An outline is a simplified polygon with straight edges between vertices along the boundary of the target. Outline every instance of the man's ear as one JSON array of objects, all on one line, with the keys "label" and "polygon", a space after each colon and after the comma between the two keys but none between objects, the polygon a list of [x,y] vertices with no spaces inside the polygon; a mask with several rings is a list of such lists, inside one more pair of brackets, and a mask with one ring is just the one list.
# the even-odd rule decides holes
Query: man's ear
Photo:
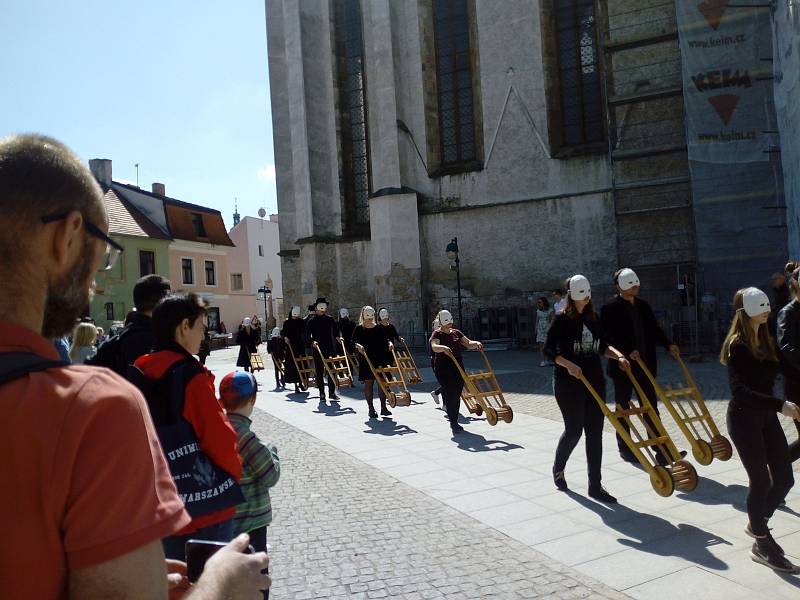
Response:
[{"label": "man's ear", "polygon": [[83,252],[84,246],[83,217],[79,211],[72,211],[65,219],[57,221],[52,224],[52,237],[49,245],[50,251],[50,259],[55,271],[62,273],[67,271],[75,262],[74,258]]}]

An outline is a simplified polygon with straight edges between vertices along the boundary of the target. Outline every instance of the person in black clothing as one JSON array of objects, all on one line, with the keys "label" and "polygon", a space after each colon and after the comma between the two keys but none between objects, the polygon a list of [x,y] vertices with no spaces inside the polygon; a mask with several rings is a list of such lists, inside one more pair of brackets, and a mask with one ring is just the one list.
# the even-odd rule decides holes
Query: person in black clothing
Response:
[{"label": "person in black clothing", "polygon": [[749,520],[744,532],[755,539],[751,552],[751,560],[783,572],[799,572],[786,558],[783,551],[770,534],[768,521],[794,484],[793,476],[787,441],[777,415],[778,411],[796,420],[800,418],[800,408],[792,402],[779,399],[773,395],[774,382],[780,371],[778,352],[767,326],[770,309],[769,299],[763,291],[753,287],[737,291],[733,302],[736,312],[720,353],[720,362],[727,366],[731,397],[727,411],[728,431],[749,478],[747,509]]},{"label": "person in black clothing", "polygon": [[204,365],[208,356],[210,355],[211,351],[211,344],[210,335],[207,325],[204,331],[204,335],[201,341],[197,356],[201,364]]},{"label": "person in black clothing", "polygon": [[345,347],[348,354],[354,354],[355,348],[352,340],[352,336],[356,326],[354,322],[350,320],[349,312],[347,308],[341,308],[339,312],[339,320],[338,324],[342,339],[344,340]]},{"label": "person in black clothing", "polygon": [[777,317],[780,310],[792,301],[791,291],[787,280],[798,266],[793,260],[786,264],[783,272],[775,272],[771,277],[772,299],[772,305],[776,310],[771,312],[768,321],[768,325],[771,333],[777,340]]},{"label": "person in black clothing", "polygon": [[626,370],[630,368],[630,364],[620,352],[608,344],[600,319],[595,312],[591,302],[591,288],[588,280],[582,275],[575,275],[566,281],[567,301],[565,312],[557,316],[548,332],[545,344],[545,354],[549,360],[555,363],[553,384],[555,397],[564,420],[565,429],[557,445],[553,469],[554,483],[559,490],[568,490],[564,473],[568,459],[584,432],[589,480],[588,496],[602,502],[616,503],[616,499],[601,486],[603,412],[580,378],[584,376],[601,397],[605,399],[605,382],[601,361],[601,355],[617,360],[621,369]]},{"label": "person in black clothing", "polygon": [[250,356],[258,351],[257,347],[260,342],[260,333],[252,326],[251,317],[245,317],[237,334],[236,342],[240,347],[236,365],[243,368],[247,372],[253,372]]},{"label": "person in black clothing", "polygon": [[293,383],[295,393],[300,393],[302,385],[302,380],[292,357],[288,350],[289,345],[296,358],[305,355],[305,323],[301,317],[301,311],[300,306],[293,306],[290,313],[290,317],[284,321],[281,330],[281,334],[287,345],[286,359],[284,362],[285,373],[284,374],[284,383]]},{"label": "person in black clothing", "polygon": [[[338,326],[333,318],[326,314],[327,308],[327,302],[325,298],[318,298],[315,304],[315,315],[306,323],[306,340],[309,345],[316,341],[320,350],[326,358],[340,354],[338,339],[339,335]],[[323,360],[319,352],[312,348],[315,366],[317,384],[320,392],[320,403],[326,403],[324,379],[325,372]],[[327,373],[328,391],[331,401],[338,401],[335,384],[331,375]]]},{"label": "person in black clothing", "polygon": [[127,377],[129,367],[140,357],[151,352],[154,344],[154,334],[152,328],[152,313],[157,304],[171,292],[171,281],[159,275],[152,274],[139,279],[133,289],[133,299],[136,310],[131,313],[130,320],[119,334],[110,337],[99,347],[98,351],[92,359],[86,361],[86,364],[110,368],[122,376]]},{"label": "person in black clothing", "polygon": [[[785,399],[800,405],[800,269],[795,269],[789,279],[789,286],[794,299],[781,309],[777,319],[777,341],[781,354],[784,379],[784,389]],[[800,459],[800,421],[794,421],[798,432],[798,438],[789,447],[790,460],[794,462]]]},{"label": "person in black clothing", "polygon": [[434,353],[434,372],[441,387],[445,408],[453,435],[463,432],[463,428],[458,422],[461,394],[464,384],[462,376],[454,363],[453,358],[463,366],[462,354],[463,348],[474,349],[482,349],[482,342],[472,341],[457,329],[453,328],[453,317],[449,311],[443,310],[437,315],[441,326],[433,332],[430,341],[431,349]]},{"label": "person in black clothing", "polygon": [[284,341],[281,335],[281,328],[274,327],[267,344],[267,350],[272,359],[275,375],[277,389],[285,388],[285,384],[284,375],[281,371],[280,367],[286,364],[286,349]]},{"label": "person in black clothing", "polygon": [[[361,351],[365,352],[374,368],[383,367],[389,364],[390,356],[388,344],[385,334],[375,322],[375,310],[370,306],[364,306],[361,311],[358,324],[353,331],[352,338],[354,345],[359,351],[358,357],[359,365],[359,381],[363,382],[364,397],[368,405],[369,417],[373,419],[379,417],[373,405],[373,387],[375,376]],[[379,385],[379,397],[381,405],[381,416],[392,416],[386,405],[386,397]]]},{"label": "person in black clothing", "polygon": [[378,313],[380,324],[388,341],[396,344],[400,341],[400,337],[394,325],[390,321],[390,316],[388,310],[385,308],[381,308]]},{"label": "person in black clothing", "polygon": [[[437,388],[430,392],[436,406],[444,410],[444,406],[440,404],[440,399],[443,389],[440,384]],[[435,354],[431,348],[431,343],[429,339],[428,346],[431,368],[434,369],[435,358]],[[432,332],[440,328],[440,323],[438,315],[432,323]]]},{"label": "person in black clothing", "polygon": [[[601,309],[601,320],[607,343],[615,348],[630,359],[632,373],[658,414],[657,398],[652,385],[635,360],[640,357],[653,375],[657,375],[657,345],[664,346],[674,358],[680,356],[679,348],[669,338],[660,327],[649,304],[638,297],[640,286],[639,278],[633,270],[627,268],[617,271],[614,275],[613,280],[619,294]],[[617,406],[628,410],[633,390],[633,385],[627,374],[621,371],[616,361],[609,361],[607,371],[614,383],[615,401]],[[620,455],[626,462],[639,463],[621,437],[617,433],[617,442]],[[658,452],[656,457],[660,464],[668,464],[669,459]],[[629,429],[627,422],[623,422],[624,428]],[[639,398],[640,405],[643,399]]]}]

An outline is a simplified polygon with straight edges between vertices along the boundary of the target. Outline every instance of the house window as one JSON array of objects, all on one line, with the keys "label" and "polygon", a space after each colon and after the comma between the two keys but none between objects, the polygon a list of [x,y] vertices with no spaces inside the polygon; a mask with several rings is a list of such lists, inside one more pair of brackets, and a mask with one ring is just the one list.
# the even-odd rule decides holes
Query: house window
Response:
[{"label": "house window", "polygon": [[265,256],[264,255],[263,251],[263,247],[262,245],[258,245],[258,255],[261,257]]},{"label": "house window", "polygon": [[206,232],[201,214],[197,213],[192,213],[191,218],[195,233],[199,237],[208,237]]},{"label": "house window", "polygon": [[194,285],[193,260],[189,258],[181,258],[182,270],[182,283],[186,285]]},{"label": "house window", "polygon": [[215,262],[207,260],[203,262],[205,262],[205,271],[206,285],[211,286],[216,286]]},{"label": "house window", "polygon": [[360,0],[336,0],[335,11],[335,31],[339,94],[339,104],[342,156],[342,186],[344,197],[345,227],[350,230],[362,228],[369,223],[369,199],[371,183],[370,179],[365,70],[363,40],[363,27]]},{"label": "house window", "polygon": [[114,303],[112,302],[108,302],[104,305],[106,316],[106,320],[111,321],[115,320],[114,313]]},{"label": "house window", "polygon": [[475,131],[472,62],[470,44],[470,27],[467,0],[434,0],[433,8],[437,74],[438,105],[441,161],[442,166],[476,161],[476,138]]},{"label": "house window", "polygon": [[556,22],[561,93],[562,131],[563,145],[572,146],[603,141],[604,137],[603,112],[595,13],[593,0],[556,0]]},{"label": "house window", "polygon": [[155,264],[155,253],[151,251],[147,251],[139,250],[140,272],[140,277],[142,277],[156,273]]},{"label": "house window", "polygon": [[243,277],[241,273],[235,273],[231,275],[231,287],[232,291],[239,291],[243,290]]}]

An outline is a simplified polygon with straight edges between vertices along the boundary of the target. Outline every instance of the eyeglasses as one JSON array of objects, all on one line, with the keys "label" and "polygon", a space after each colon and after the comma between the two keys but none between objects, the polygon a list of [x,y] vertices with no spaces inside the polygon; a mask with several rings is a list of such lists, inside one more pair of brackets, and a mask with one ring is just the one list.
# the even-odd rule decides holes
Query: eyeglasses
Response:
[{"label": "eyeglasses", "polygon": [[[106,247],[103,261],[98,271],[108,271],[114,267],[124,249],[122,246],[113,240],[98,227],[90,221],[84,217],[83,222],[85,227],[89,234],[105,242]],[[41,218],[41,222],[45,224],[54,222],[65,219],[70,213],[56,213],[58,214],[47,215]]]}]

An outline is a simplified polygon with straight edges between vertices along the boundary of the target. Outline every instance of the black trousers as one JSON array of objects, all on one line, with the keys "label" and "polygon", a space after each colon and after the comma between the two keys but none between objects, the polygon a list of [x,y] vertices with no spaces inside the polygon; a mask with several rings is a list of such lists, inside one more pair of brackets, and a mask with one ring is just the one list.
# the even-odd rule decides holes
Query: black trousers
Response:
[{"label": "black trousers", "polygon": [[[283,385],[285,384],[285,375],[280,371],[279,366],[279,362],[272,356],[272,360],[274,368],[276,382],[276,386]],[[284,363],[285,365],[285,360]]]},{"label": "black trousers", "polygon": [[[630,409],[630,403],[634,387],[630,379],[623,373],[618,376],[613,377],[615,400],[616,405],[626,409]],[[651,383],[637,363],[631,361],[632,373],[655,410],[658,415],[657,397],[654,389]],[[629,449],[619,434],[616,434],[617,443],[620,453],[628,453]],[[649,418],[644,418],[648,426],[654,434],[656,430],[652,422]],[[621,421],[622,426],[626,431],[630,432],[630,427],[626,421]],[[641,406],[642,400],[637,392]],[[638,422],[637,418],[634,422]]]},{"label": "black trousers", "polygon": [[766,535],[768,531],[767,522],[794,484],[794,480],[787,442],[776,413],[766,411],[738,408],[729,404],[727,415],[727,425],[731,439],[739,454],[749,478],[749,487],[747,499],[747,510],[752,531],[757,535]]},{"label": "black trousers", "polygon": [[443,401],[449,422],[452,426],[458,424],[459,411],[461,400],[461,394],[464,383],[462,378],[457,368],[450,358],[445,357],[438,362],[434,370],[437,380],[441,386]]},{"label": "black trousers", "polygon": [[[785,377],[784,391],[786,400],[800,405],[800,381],[797,381],[793,378]],[[794,462],[800,459],[800,421],[795,420],[794,423],[798,433],[798,437],[794,442],[789,445],[789,450],[790,460]]]},{"label": "black trousers", "polygon": [[331,375],[326,372],[323,361],[318,352],[314,351],[315,374],[317,385],[320,391],[320,398],[325,400],[325,394],[324,390],[325,384],[324,377],[327,376],[328,390],[330,396],[334,395],[336,390],[335,384]]},{"label": "black trousers", "polygon": [[[553,469],[556,472],[564,471],[568,460],[583,434],[585,434],[585,449],[588,468],[589,487],[599,487],[601,483],[602,445],[602,434],[604,422],[603,412],[595,399],[580,380],[568,376],[554,378],[554,394],[564,421],[564,430],[557,445]],[[601,371],[593,374],[584,374],[601,397],[605,400],[605,380]]]}]

